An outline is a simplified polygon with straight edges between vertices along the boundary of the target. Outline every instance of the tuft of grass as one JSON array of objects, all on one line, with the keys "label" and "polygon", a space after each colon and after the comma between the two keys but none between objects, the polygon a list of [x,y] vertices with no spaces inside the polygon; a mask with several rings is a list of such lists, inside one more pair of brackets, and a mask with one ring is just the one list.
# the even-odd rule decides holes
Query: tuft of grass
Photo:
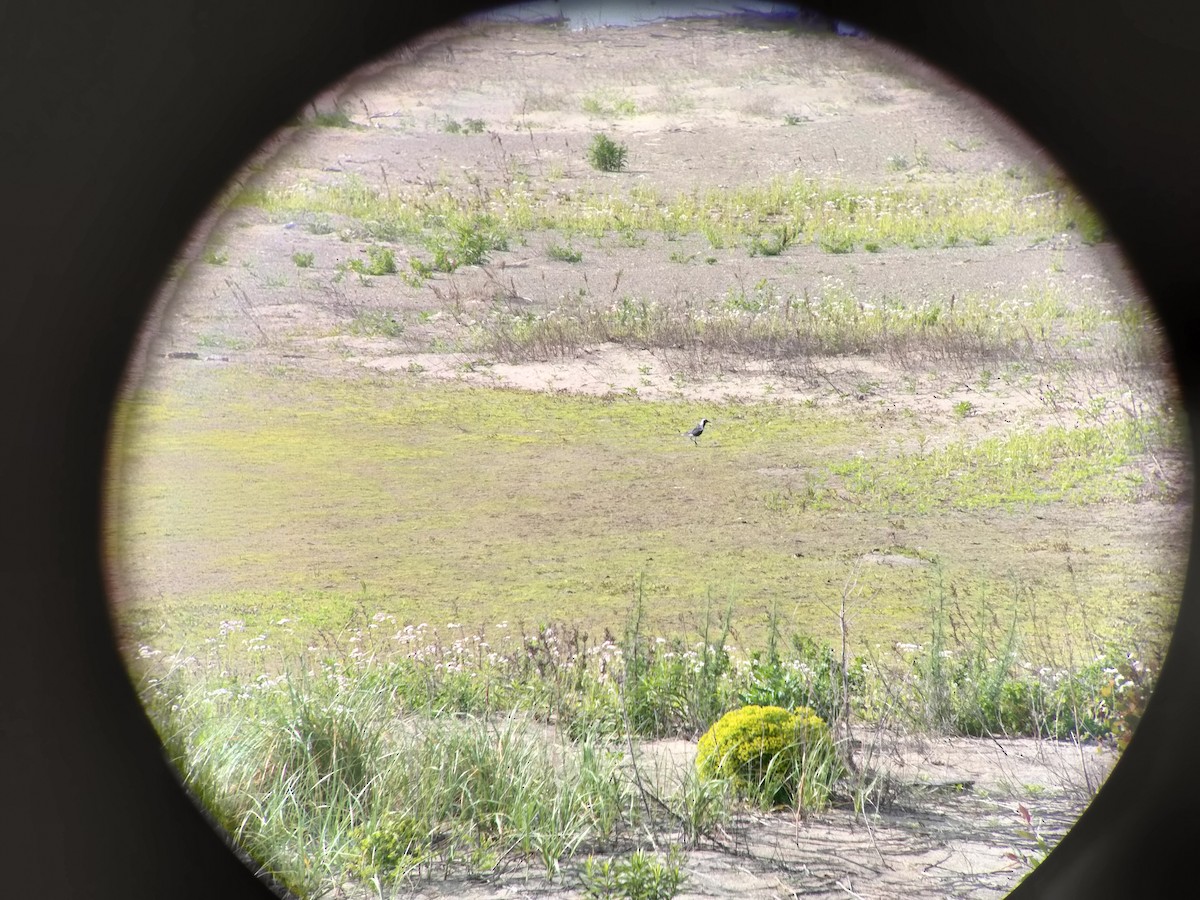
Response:
[{"label": "tuft of grass", "polygon": [[774,229],[768,237],[757,235],[753,236],[750,243],[749,251],[751,256],[775,256],[779,255],[797,240],[798,236],[796,232],[787,226]]},{"label": "tuft of grass", "polygon": [[312,124],[318,127],[329,128],[352,128],[357,127],[340,104],[331,110],[314,110],[314,114],[311,120]]},{"label": "tuft of grass", "polygon": [[582,261],[583,256],[582,252],[570,245],[551,244],[547,249],[547,256],[553,260],[571,263],[577,263]]},{"label": "tuft of grass", "polygon": [[448,117],[442,127],[444,132],[452,134],[480,134],[484,132],[486,124],[483,120],[475,118],[467,118],[461,123],[456,120]]},{"label": "tuft of grass", "polygon": [[599,133],[594,136],[588,149],[588,159],[593,168],[603,172],[615,172],[623,170],[626,166],[627,152],[626,145],[617,143],[603,133]]},{"label": "tuft of grass", "polygon": [[315,259],[313,252],[297,252],[292,255],[292,262],[299,268],[309,268],[313,266]]},{"label": "tuft of grass", "polygon": [[487,261],[491,253],[508,249],[508,235],[493,217],[486,213],[471,216],[454,218],[445,222],[442,230],[429,237],[426,245],[432,255],[431,268],[435,271],[450,273],[463,266],[479,265]]},{"label": "tuft of grass", "polygon": [[852,237],[845,235],[839,235],[831,234],[822,237],[819,242],[821,249],[832,254],[844,254],[854,252],[854,241]]}]

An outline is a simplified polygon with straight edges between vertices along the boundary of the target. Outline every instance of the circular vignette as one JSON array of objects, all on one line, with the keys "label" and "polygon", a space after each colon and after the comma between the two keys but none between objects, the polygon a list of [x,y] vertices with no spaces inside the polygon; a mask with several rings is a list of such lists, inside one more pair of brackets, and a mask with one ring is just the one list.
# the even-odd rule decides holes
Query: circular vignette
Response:
[{"label": "circular vignette", "polygon": [[[116,10],[79,11],[70,4],[43,3],[12,13],[3,35],[6,206],[15,228],[4,243],[12,340],[3,360],[7,403],[4,562],[9,591],[5,670],[5,798],[22,815],[8,827],[8,889],[23,896],[272,896],[222,845],[181,791],[132,692],[111,640],[97,555],[101,471],[111,401],[149,299],[179,243],[230,172],[309,96],[397,42],[487,4],[456,2],[419,14],[393,2],[293,2],[284,15],[220,0],[171,7],[135,0]],[[1186,404],[1195,396],[1194,213],[1200,191],[1195,126],[1190,123],[1199,33],[1195,23],[1149,7],[1090,8],[1087,20],[1028,1],[991,9],[815,2],[817,9],[855,21],[929,59],[999,106],[1051,152],[1107,218],[1167,327]],[[1166,666],[1139,735],[1095,802],[1054,853],[1012,896],[1121,896],[1163,892],[1183,874],[1200,787],[1187,769],[1200,725],[1195,716],[1200,642],[1195,579],[1190,576]]]}]

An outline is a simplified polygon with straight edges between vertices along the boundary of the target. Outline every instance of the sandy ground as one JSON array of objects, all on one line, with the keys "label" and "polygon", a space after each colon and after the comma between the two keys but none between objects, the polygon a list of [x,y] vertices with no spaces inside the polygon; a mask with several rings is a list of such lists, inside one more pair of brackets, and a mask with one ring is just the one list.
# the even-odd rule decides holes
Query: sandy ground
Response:
[{"label": "sandy ground", "polygon": [[[904,180],[888,159],[922,159],[923,173],[946,179],[1042,165],[1039,150],[970,98],[937,90],[941,80],[920,63],[869,41],[674,21],[628,29],[568,30],[472,26],[399,50],[313,103],[316,110],[341,106],[357,128],[287,128],[236,181],[251,188],[330,183],[352,174],[378,190],[437,183],[439,179],[472,177],[498,191],[518,177],[548,179],[561,192],[651,182],[662,192],[756,183],[797,173],[870,185]],[[131,377],[186,382],[188,365],[277,367],[330,374],[419,370],[424,377],[539,390],[608,394],[636,388],[642,398],[777,399],[836,405],[889,404],[933,421],[968,399],[976,412],[965,426],[980,434],[1030,425],[1048,413],[1035,388],[1014,384],[980,392],[971,373],[934,362],[915,368],[876,358],[828,358],[804,374],[788,375],[745,359],[697,366],[682,386],[669,376],[690,362],[647,350],[607,345],[586,348],[570,358],[472,366],[472,355],[436,349],[492,303],[532,308],[580,290],[682,301],[772,279],[815,293],[837,283],[863,296],[903,295],[915,298],[1005,289],[1048,278],[1096,302],[1130,302],[1137,290],[1112,246],[1084,246],[1073,233],[1042,242],[1002,241],[990,246],[836,254],[801,245],[778,257],[750,257],[743,248],[709,249],[701,238],[685,237],[670,248],[654,237],[640,246],[584,247],[586,266],[547,262],[542,234],[488,261],[414,287],[395,277],[369,285],[332,279],[336,264],[362,255],[368,242],[310,230],[304,221],[278,221],[256,208],[239,208],[199,227],[147,328]],[[1001,897],[1025,871],[1004,853],[1030,849],[1016,806],[1024,802],[1052,840],[1074,822],[1114,758],[1095,749],[1018,740],[927,739],[881,747],[877,760],[901,780],[972,784],[963,791],[931,789],[865,821],[838,810],[802,821],[783,815],[749,815],[730,827],[726,846],[690,852],[683,897]],[[577,879],[548,883],[540,873],[515,867],[491,880],[416,884],[415,896],[578,896]],[[616,176],[592,172],[583,154],[589,136],[601,128],[629,145],[630,169]],[[353,336],[345,325],[366,309],[403,316],[408,326],[396,337]],[[667,742],[646,747],[649,765],[686,764],[693,745]],[[581,95],[601,107],[625,96],[637,103],[638,115],[584,111]],[[477,118],[487,123],[481,134],[447,134],[445,121]],[[315,267],[299,270],[291,260],[298,251],[314,253]],[[684,264],[664,262],[672,251],[697,259]],[[220,265],[203,261],[214,248],[225,256]]]}]

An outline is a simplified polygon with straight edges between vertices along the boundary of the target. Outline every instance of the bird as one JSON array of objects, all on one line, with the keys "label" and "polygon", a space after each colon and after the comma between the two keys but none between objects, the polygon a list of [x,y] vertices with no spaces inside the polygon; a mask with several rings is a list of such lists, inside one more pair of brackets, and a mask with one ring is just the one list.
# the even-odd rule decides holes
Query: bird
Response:
[{"label": "bird", "polygon": [[698,445],[697,438],[701,436],[703,433],[710,420],[706,418],[702,418],[700,422],[693,428],[685,434],[691,438],[694,444]]}]

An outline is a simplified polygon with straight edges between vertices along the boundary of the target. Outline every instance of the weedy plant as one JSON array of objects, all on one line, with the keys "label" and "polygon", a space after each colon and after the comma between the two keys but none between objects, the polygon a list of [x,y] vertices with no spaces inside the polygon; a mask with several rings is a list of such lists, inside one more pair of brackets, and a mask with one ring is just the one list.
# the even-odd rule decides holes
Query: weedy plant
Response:
[{"label": "weedy plant", "polygon": [[368,274],[378,276],[393,274],[397,271],[394,254],[390,248],[372,246],[367,248],[367,255],[368,259],[366,270]]},{"label": "weedy plant", "polygon": [[1023,864],[1031,870],[1042,862],[1049,853],[1050,847],[1042,832],[1043,821],[1039,819],[1035,825],[1031,811],[1023,804],[1018,804],[1017,812],[1023,824],[1018,830],[1018,835],[1033,842],[1033,849],[1010,850],[1003,855],[1007,858]]},{"label": "weedy plant", "polygon": [[362,310],[356,314],[347,326],[347,331],[352,335],[365,336],[396,337],[404,333],[405,329],[405,323],[396,317],[394,313],[383,310]]},{"label": "weedy plant", "polygon": [[626,145],[615,142],[605,134],[599,133],[593,137],[588,150],[588,159],[593,168],[603,172],[616,172],[625,169],[628,150]]},{"label": "weedy plant", "polygon": [[548,257],[553,260],[571,263],[577,263],[582,261],[583,257],[582,252],[569,244],[564,245],[558,244],[553,244],[548,247],[546,252]]},{"label": "weedy plant", "polygon": [[607,900],[612,897],[627,900],[669,900],[676,895],[687,877],[682,868],[682,856],[678,847],[671,847],[665,859],[640,849],[623,859],[607,859],[599,861],[590,856],[585,862],[582,877],[585,897],[595,900]]},{"label": "weedy plant", "polygon": [[315,255],[311,252],[297,252],[292,255],[292,262],[299,268],[309,268],[313,266],[315,259]]}]

